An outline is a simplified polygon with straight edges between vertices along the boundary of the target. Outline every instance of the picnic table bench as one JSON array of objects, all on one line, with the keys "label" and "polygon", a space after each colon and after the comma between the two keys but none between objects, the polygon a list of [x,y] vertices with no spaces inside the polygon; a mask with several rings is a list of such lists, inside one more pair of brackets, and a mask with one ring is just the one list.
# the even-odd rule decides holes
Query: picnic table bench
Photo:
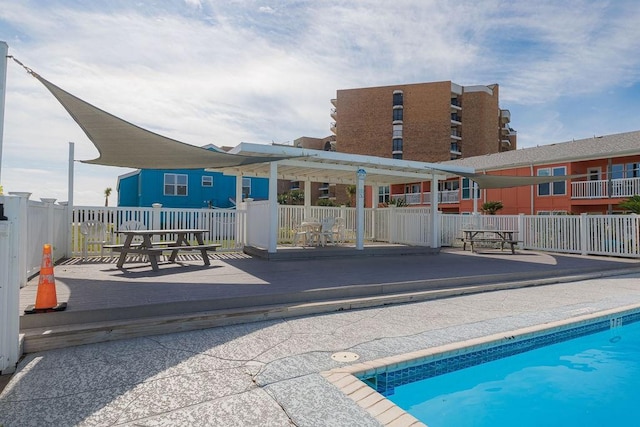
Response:
[{"label": "picnic table bench", "polygon": [[[214,251],[222,245],[218,244],[208,244],[204,243],[203,234],[209,230],[205,229],[158,229],[156,230],[121,230],[117,232],[125,236],[125,241],[121,244],[114,244],[104,245],[104,247],[120,253],[117,265],[118,268],[123,268],[128,254],[135,254],[146,255],[154,271],[158,271],[158,257],[164,252],[171,251],[168,261],[174,263],[180,251],[200,251],[204,265],[211,265],[208,256],[208,251]],[[175,236],[175,240],[152,240],[152,236],[164,236],[166,235]],[[195,237],[197,244],[191,245],[187,237],[191,235]],[[142,238],[142,241],[134,241],[135,237]]]},{"label": "picnic table bench", "polygon": [[461,239],[463,243],[463,250],[465,250],[468,242],[470,245],[471,252],[478,252],[474,244],[481,243],[499,243],[502,251],[506,245],[509,244],[512,254],[515,254],[515,246],[520,242],[514,237],[518,232],[517,230],[503,229],[490,229],[466,229],[462,230],[464,235]]}]

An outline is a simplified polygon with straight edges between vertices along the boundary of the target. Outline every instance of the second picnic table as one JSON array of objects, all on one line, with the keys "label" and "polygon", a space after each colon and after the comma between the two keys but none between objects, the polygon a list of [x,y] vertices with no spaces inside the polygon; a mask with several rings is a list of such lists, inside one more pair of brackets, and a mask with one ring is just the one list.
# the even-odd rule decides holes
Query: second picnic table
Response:
[{"label": "second picnic table", "polygon": [[466,250],[466,244],[470,243],[471,251],[474,252],[474,243],[500,243],[502,251],[505,244],[509,244],[511,248],[512,254],[515,254],[515,246],[518,242],[514,236],[519,232],[517,230],[505,229],[491,229],[487,228],[485,229],[463,229],[464,237],[462,238],[463,242],[463,250]]},{"label": "second picnic table", "polygon": [[[174,262],[180,250],[197,250],[201,252],[204,265],[211,265],[206,251],[217,249],[221,244],[205,244],[203,236],[207,229],[156,229],[154,230],[120,230],[119,233],[125,236],[125,241],[121,244],[104,245],[104,247],[120,253],[117,265],[118,268],[123,268],[125,262],[128,254],[138,254],[147,256],[153,270],[158,271],[158,258],[164,251],[171,251],[169,262]],[[165,240],[153,241],[152,236],[166,236],[166,234],[176,238],[173,240]],[[192,234],[196,240],[197,244],[191,245],[188,238]],[[134,241],[134,237],[139,237],[143,240],[139,242]]]}]

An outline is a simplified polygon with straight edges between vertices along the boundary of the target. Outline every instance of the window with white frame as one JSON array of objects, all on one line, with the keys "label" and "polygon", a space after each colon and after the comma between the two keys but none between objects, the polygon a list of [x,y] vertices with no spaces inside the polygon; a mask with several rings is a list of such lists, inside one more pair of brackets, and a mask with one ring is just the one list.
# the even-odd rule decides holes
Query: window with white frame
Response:
[{"label": "window with white frame", "polygon": [[[474,181],[473,181],[468,178],[462,178],[462,199],[469,200],[469,199],[473,199],[473,191]],[[481,189],[477,188],[476,193],[476,199],[480,199],[480,190]]]},{"label": "window with white frame", "polygon": [[250,197],[251,191],[251,179],[247,177],[243,177],[242,180],[242,190],[243,198],[247,198]]},{"label": "window with white frame", "polygon": [[188,178],[186,174],[178,174],[164,173],[164,195],[169,196],[187,196],[188,192],[187,193]]},{"label": "window with white frame", "polygon": [[611,179],[619,179],[640,177],[640,163],[627,163],[625,164],[613,164],[611,167]]},{"label": "window with white frame", "polygon": [[202,186],[205,187],[212,187],[213,185],[213,176],[202,176]]},{"label": "window with white frame", "polygon": [[[555,182],[538,184],[538,196],[547,196],[566,195],[566,181],[557,181]],[[566,175],[566,166],[561,167],[547,168],[542,168],[537,170],[537,176],[561,176]]]},{"label": "window with white frame", "polygon": [[378,189],[378,203],[388,203],[390,199],[390,186],[386,185],[388,186],[379,186]]}]

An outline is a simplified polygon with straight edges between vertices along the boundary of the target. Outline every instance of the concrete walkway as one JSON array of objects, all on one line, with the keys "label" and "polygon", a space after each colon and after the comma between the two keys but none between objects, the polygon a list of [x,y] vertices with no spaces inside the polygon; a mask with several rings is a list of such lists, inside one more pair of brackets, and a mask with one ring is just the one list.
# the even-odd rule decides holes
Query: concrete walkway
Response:
[{"label": "concrete walkway", "polygon": [[55,425],[146,426],[376,426],[381,424],[321,376],[320,372],[342,366],[330,357],[335,351],[357,352],[361,362],[600,311],[640,303],[640,272],[557,284],[491,292],[406,304],[252,323],[72,347],[27,355],[0,397],[0,423],[3,427]]}]

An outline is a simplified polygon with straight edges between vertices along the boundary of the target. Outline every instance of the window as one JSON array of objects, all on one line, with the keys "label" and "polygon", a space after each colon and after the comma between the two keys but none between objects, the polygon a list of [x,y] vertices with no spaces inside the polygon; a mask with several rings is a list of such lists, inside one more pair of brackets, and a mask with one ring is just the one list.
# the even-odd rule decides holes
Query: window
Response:
[{"label": "window", "polygon": [[395,106],[399,105],[403,105],[403,92],[400,90],[396,90],[398,91],[394,91],[393,96],[393,105]]},{"label": "window", "polygon": [[402,121],[403,119],[403,110],[402,108],[394,107],[393,112],[393,121]]},{"label": "window", "polygon": [[[468,178],[462,178],[462,199],[467,199],[465,200],[472,199],[473,197],[473,192],[472,190],[474,182]],[[480,199],[480,190],[481,189],[477,188],[476,195],[476,199]]]},{"label": "window", "polygon": [[388,203],[390,199],[390,186],[382,186],[378,187],[378,203]]},{"label": "window", "polygon": [[187,196],[187,185],[188,179],[186,174],[173,174],[165,173],[164,176],[164,195],[171,196]]},{"label": "window", "polygon": [[441,181],[438,183],[439,191],[457,191],[459,188],[459,180],[455,180],[453,181]]},{"label": "window", "polygon": [[394,153],[393,155],[392,153],[392,158],[395,159],[402,159],[403,157],[402,153]]},{"label": "window", "polygon": [[251,192],[251,179],[243,176],[242,181],[242,190],[243,198],[246,198],[250,196]]},{"label": "window", "polygon": [[392,151],[395,152],[402,152],[403,150],[403,139],[401,138],[394,138],[392,141]]},{"label": "window", "polygon": [[616,164],[612,165],[611,170],[611,179],[622,179],[627,178],[640,177],[640,163],[629,163],[625,164]]},{"label": "window", "polygon": [[[566,181],[557,181],[557,182],[538,184],[538,196],[561,195],[566,195]],[[537,174],[539,176],[561,176],[566,175],[566,167],[562,167],[546,168],[538,169]]]},{"label": "window", "polygon": [[409,184],[405,185],[405,194],[411,194],[420,193],[420,184]]},{"label": "window", "polygon": [[213,185],[213,177],[211,176],[202,176],[202,186],[205,187],[212,187]]}]

